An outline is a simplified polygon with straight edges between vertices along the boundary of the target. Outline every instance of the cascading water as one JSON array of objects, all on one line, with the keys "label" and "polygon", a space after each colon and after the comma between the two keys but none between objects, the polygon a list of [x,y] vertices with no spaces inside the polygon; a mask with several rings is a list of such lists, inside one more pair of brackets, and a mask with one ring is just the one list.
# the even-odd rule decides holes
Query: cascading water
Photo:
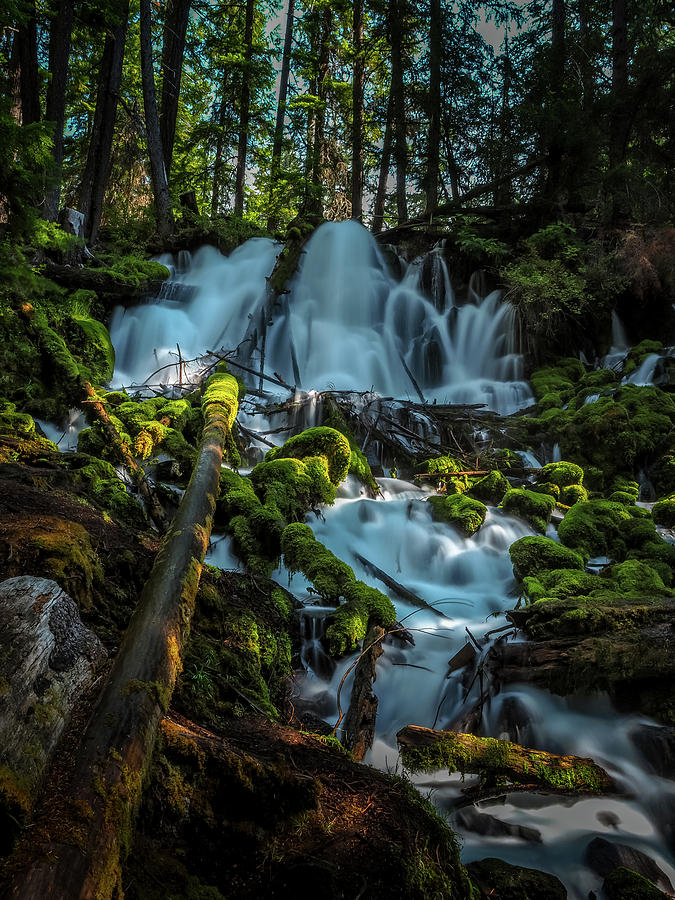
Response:
[{"label": "cascading water", "polygon": [[[313,234],[281,315],[275,315],[266,343],[266,369],[280,373],[290,384],[296,382],[290,351],[293,346],[303,389],[372,390],[399,398],[416,397],[416,390],[406,366],[429,401],[483,404],[504,415],[530,404],[529,386],[522,380],[521,360],[512,347],[513,309],[494,292],[479,303],[468,303],[457,309],[452,303],[452,291],[444,291],[446,306],[440,310],[420,293],[420,266],[410,266],[401,284],[392,278],[372,236],[356,222],[326,223]],[[234,349],[243,338],[248,319],[259,314],[266,297],[266,281],[279,250],[271,241],[255,238],[226,258],[208,246],[197,252],[187,270],[175,268],[169,285],[192,286],[191,299],[158,301],[130,310],[116,309],[110,331],[117,354],[116,384],[143,384],[151,375],[162,384],[188,380],[177,368],[177,344],[185,361],[212,349]],[[447,275],[444,259],[437,254],[436,265]]]},{"label": "cascading water", "polygon": [[[355,222],[323,225],[310,240],[299,271],[268,328],[264,369],[296,384],[291,348],[304,391],[371,390],[401,399],[416,395],[411,374],[429,401],[485,404],[506,414],[529,404],[532,399],[511,344],[513,311],[494,294],[484,298],[479,281],[473,278],[467,304],[456,307],[442,253],[436,250],[432,261],[408,267],[401,282],[393,280],[371,236]],[[531,533],[527,525],[492,508],[478,534],[467,540],[448,525],[433,522],[426,502],[429,490],[392,479],[379,479],[382,497],[371,501],[351,479],[341,488],[337,503],[311,522],[316,537],[353,568],[358,578],[383,589],[362,557],[431,605],[421,609],[395,598],[398,618],[416,639],[414,648],[389,638],[377,667],[375,691],[379,699],[376,739],[365,761],[391,771],[400,765],[395,733],[408,723],[445,728],[462,722],[479,697],[480,685],[459,669],[448,676],[448,662],[468,640],[467,631],[486,647],[504,625],[503,610],[513,607],[513,577],[507,549],[514,540]],[[595,756],[631,796],[580,800],[513,794],[481,808],[512,828],[507,837],[477,835],[466,815],[453,821],[464,837],[464,860],[492,856],[557,873],[574,898],[584,898],[601,883],[582,860],[589,839],[600,834],[646,850],[675,881],[660,793],[672,813],[673,783],[647,775],[647,765],[628,738],[641,721],[617,715],[605,701],[562,700],[524,686],[512,686],[485,706],[480,728],[483,735],[504,736],[550,751]],[[243,340],[250,322],[258,321],[266,299],[266,282],[279,250],[278,245],[258,238],[226,258],[211,248],[203,248],[190,259],[166,260],[173,273],[158,302],[115,313],[111,331],[117,354],[116,385],[154,381],[172,385],[191,378],[189,367],[177,367],[178,343],[184,361],[221,347],[231,351]],[[332,724],[337,720],[337,688],[355,656],[333,663],[323,653],[320,638],[325,608],[319,608],[303,577],[280,569],[275,574],[304,604],[301,620],[303,675],[298,678],[299,704]],[[440,774],[416,780],[441,808],[452,810],[463,786],[457,777]],[[237,568],[229,538],[216,538],[206,560],[222,568]],[[340,693],[343,710],[349,702],[352,678],[348,675]]]}]

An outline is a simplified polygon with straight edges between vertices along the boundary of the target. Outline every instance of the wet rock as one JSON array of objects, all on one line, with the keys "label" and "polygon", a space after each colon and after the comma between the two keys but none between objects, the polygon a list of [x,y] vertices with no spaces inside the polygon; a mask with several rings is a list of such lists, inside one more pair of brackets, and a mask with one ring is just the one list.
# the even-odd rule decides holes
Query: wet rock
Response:
[{"label": "wet rock", "polygon": [[618,867],[624,867],[637,873],[667,891],[672,892],[673,888],[668,877],[652,858],[643,852],[624,844],[614,843],[601,837],[597,837],[589,843],[586,852],[586,859],[588,866],[603,877],[608,875]]},{"label": "wet rock", "polygon": [[660,727],[651,725],[641,724],[631,733],[631,739],[633,743],[648,763],[652,772],[662,777],[671,779],[675,778],[675,727]]},{"label": "wet rock", "polygon": [[455,818],[457,826],[462,829],[483,836],[506,837],[513,837],[527,842],[542,843],[541,833],[534,828],[504,821],[490,814],[478,812],[475,808],[469,807],[458,812]]},{"label": "wet rock", "polygon": [[603,888],[608,900],[658,900],[669,896],[658,889],[654,884],[637,873],[623,867],[618,867],[611,872],[604,881]]},{"label": "wet rock", "polygon": [[93,681],[96,669],[107,655],[97,636],[82,624],[76,602],[54,581],[27,575],[6,579],[0,585],[0,773],[0,831],[6,841],[16,825],[29,811],[49,762],[76,702]]},{"label": "wet rock", "polygon": [[466,867],[472,879],[491,900],[566,900],[567,892],[560,880],[551,874],[536,870],[512,865],[495,858],[488,858],[470,863]]}]

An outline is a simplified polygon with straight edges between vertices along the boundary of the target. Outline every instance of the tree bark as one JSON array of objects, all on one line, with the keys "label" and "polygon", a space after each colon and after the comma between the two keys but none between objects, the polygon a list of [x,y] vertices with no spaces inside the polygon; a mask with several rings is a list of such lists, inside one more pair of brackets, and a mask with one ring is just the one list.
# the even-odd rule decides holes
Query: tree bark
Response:
[{"label": "tree bark", "polygon": [[441,133],[440,129],[441,111],[441,75],[442,31],[441,0],[431,0],[430,31],[429,37],[430,43],[430,71],[429,94],[429,123],[427,157],[426,190],[426,214],[430,216],[434,214],[438,201],[439,178],[440,168],[440,145]]},{"label": "tree bark", "polygon": [[392,64],[391,80],[392,78],[394,146],[393,150],[396,167],[396,184],[397,214],[399,224],[407,220],[408,216],[407,205],[407,165],[408,157],[405,101],[403,75],[402,47],[403,33],[403,0],[392,0],[390,7],[390,25]]},{"label": "tree bark", "polygon": [[135,816],[139,807],[158,727],[168,707],[180,664],[180,654],[187,635],[214,513],[224,446],[237,413],[237,383],[231,375],[218,374],[209,379],[202,403],[205,419],[198,460],[170,532],[166,536],[123,639],[108,680],[84,734],[63,797],[69,801],[61,819],[52,819],[40,849],[34,847],[25,867],[15,872],[9,894],[15,900],[33,900],[37,897],[110,900],[113,896],[122,896],[121,863],[131,844]]},{"label": "tree bark", "polygon": [[383,654],[382,639],[385,633],[381,627],[373,626],[369,630],[364,640],[365,651],[361,656],[356,666],[349,708],[345,717],[343,743],[346,748],[351,751],[355,760],[361,761],[373,743],[375,729],[378,700],[372,691],[372,684],[376,679],[376,661]]},{"label": "tree bark", "polygon": [[283,141],[286,108],[294,25],[294,0],[288,0],[288,4],[280,80],[278,101],[271,161],[269,202],[270,212],[268,219],[267,230],[271,233],[277,229],[277,218],[274,205],[274,196],[279,176]]},{"label": "tree bark", "polygon": [[159,117],[160,135],[167,180],[169,183],[174,145],[184,55],[191,0],[168,0],[163,36],[161,67],[162,73],[162,86]]},{"label": "tree bark", "polygon": [[44,215],[48,220],[55,221],[58,216],[60,204],[62,165],[63,160],[65,111],[66,107],[66,89],[72,29],[74,13],[74,0],[61,0],[55,15],[51,22],[49,52],[49,63],[50,79],[47,92],[45,120],[54,123],[53,147],[54,173],[55,183],[46,192]]},{"label": "tree bark", "polygon": [[539,785],[554,793],[601,793],[614,790],[614,785],[608,773],[589,758],[566,756],[525,748],[512,742],[447,731],[439,731],[417,726],[407,726],[396,734],[404,765],[412,771],[432,772],[441,769],[481,775],[484,780],[506,779],[516,784]]},{"label": "tree bark", "polygon": [[160,133],[159,117],[157,107],[153,59],[150,0],[140,0],[140,37],[141,67],[146,130],[151,175],[159,235],[163,239],[168,238],[173,233],[174,227],[173,215]]},{"label": "tree bark", "polygon": [[15,38],[17,53],[19,73],[19,86],[21,106],[21,125],[28,125],[40,121],[39,84],[39,78],[37,48],[37,20],[35,4],[35,0],[31,0],[25,4],[27,11],[25,20],[20,23]]},{"label": "tree bark", "polygon": [[363,0],[353,0],[353,51],[354,55],[352,93],[353,108],[352,129],[352,161],[351,184],[352,219],[362,222],[363,212],[363,135],[364,89],[365,70],[363,48]]},{"label": "tree bark", "polygon": [[248,136],[250,119],[251,64],[253,49],[253,30],[255,6],[255,0],[247,0],[246,11],[244,40],[245,46],[239,109],[240,120],[237,156],[234,214],[242,217],[244,209],[244,192],[245,188]]},{"label": "tree bark", "polygon": [[393,89],[390,85],[385,128],[380,165],[378,184],[373,210],[372,233],[377,234],[382,230],[384,219],[384,212],[391,159],[393,124]]},{"label": "tree bark", "polygon": [[314,117],[314,141],[312,157],[312,194],[310,202],[310,211],[318,215],[323,215],[323,165],[326,107],[328,88],[327,82],[330,66],[330,39],[333,22],[331,7],[326,5],[321,20],[320,44],[318,54],[317,93],[319,102]]},{"label": "tree bark", "polygon": [[559,107],[562,95],[565,70],[565,0],[553,0],[550,78],[552,99],[548,112],[546,148],[548,159],[548,174],[545,191],[546,195],[551,202],[556,202],[560,190],[564,149],[564,132],[565,124],[561,119]]},{"label": "tree bark", "polygon": [[111,157],[118,100],[120,88],[129,11],[129,0],[123,0],[119,21],[106,36],[99,72],[96,104],[84,174],[79,193],[79,209],[85,216],[85,233],[90,243],[95,244],[101,219],[104,198],[111,170]]},{"label": "tree bark", "polygon": [[631,115],[628,103],[628,36],[626,0],[613,0],[612,7],[612,108],[610,116],[609,165],[611,169],[621,165],[625,159]]}]

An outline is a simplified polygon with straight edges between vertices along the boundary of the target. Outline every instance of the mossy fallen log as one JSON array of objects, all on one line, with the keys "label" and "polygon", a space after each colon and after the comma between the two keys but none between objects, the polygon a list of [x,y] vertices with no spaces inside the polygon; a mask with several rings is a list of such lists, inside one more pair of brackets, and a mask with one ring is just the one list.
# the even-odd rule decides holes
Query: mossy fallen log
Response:
[{"label": "mossy fallen log", "polygon": [[159,724],[168,707],[181,662],[181,653],[190,622],[212,524],[224,447],[237,413],[238,384],[232,376],[220,372],[208,380],[202,401],[204,427],[195,469],[172,526],[164,541],[121,644],[105,687],[73,759],[72,769],[60,792],[61,809],[48,808],[34,825],[32,842],[28,837],[20,849],[7,897],[25,900],[36,897],[101,898],[122,897],[121,864],[131,845],[135,816],[139,807]]},{"label": "mossy fallen log", "polygon": [[564,793],[606,793],[615,789],[612,780],[606,771],[589,758],[565,756],[527,748],[508,741],[448,731],[439,731],[417,726],[407,726],[396,734],[404,765],[412,772],[430,772],[442,769],[480,775],[485,782],[540,786],[549,792]]},{"label": "mossy fallen log", "polygon": [[353,756],[357,761],[361,761],[372,744],[374,738],[378,699],[372,690],[372,685],[376,678],[376,661],[383,653],[382,640],[386,632],[378,626],[373,626],[368,632],[364,641],[364,650],[356,666],[349,709],[345,717],[343,743],[346,748],[352,751]]}]

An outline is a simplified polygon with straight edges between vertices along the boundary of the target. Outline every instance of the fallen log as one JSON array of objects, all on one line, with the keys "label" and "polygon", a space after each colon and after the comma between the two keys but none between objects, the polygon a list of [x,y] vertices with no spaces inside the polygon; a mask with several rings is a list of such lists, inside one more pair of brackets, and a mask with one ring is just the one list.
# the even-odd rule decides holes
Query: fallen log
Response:
[{"label": "fallen log", "polygon": [[445,618],[445,614],[441,612],[410,590],[402,585],[369,560],[354,550],[352,550],[354,557],[376,578],[389,588],[393,594],[419,608],[428,609],[441,617]]},{"label": "fallen log", "polygon": [[81,405],[84,411],[97,419],[104,433],[120,464],[127,468],[136,487],[146,506],[151,519],[161,533],[165,532],[169,523],[169,519],[155,492],[149,482],[142,467],[137,464],[128,447],[122,440],[118,431],[108,414],[101,400],[89,382],[83,382],[82,387],[83,399]]},{"label": "fallen log", "polygon": [[189,627],[214,513],[224,448],[237,413],[238,384],[232,375],[219,372],[208,380],[202,401],[204,425],[196,466],[169,533],[165,537],[152,570],[120,646],[109,677],[78,748],[69,775],[55,802],[60,809],[46,807],[17,859],[7,896],[19,900],[33,900],[37,897],[108,900],[114,896],[122,896],[121,864],[130,847],[135,817],[139,807],[159,724],[168,707],[181,662],[181,652]]},{"label": "fallen log", "polygon": [[376,679],[376,661],[383,653],[382,640],[386,632],[380,626],[373,626],[369,631],[364,641],[365,650],[360,657],[356,667],[349,708],[345,718],[342,744],[351,751],[355,760],[361,761],[367,751],[372,745],[374,737],[378,699],[372,692],[372,684]]},{"label": "fallen log", "polygon": [[608,773],[589,758],[566,756],[525,748],[512,742],[447,731],[439,731],[417,726],[407,726],[396,734],[404,765],[412,772],[431,772],[442,769],[480,775],[484,782],[510,782],[521,785],[539,785],[548,792],[561,793],[605,793],[614,790],[614,784]]}]

